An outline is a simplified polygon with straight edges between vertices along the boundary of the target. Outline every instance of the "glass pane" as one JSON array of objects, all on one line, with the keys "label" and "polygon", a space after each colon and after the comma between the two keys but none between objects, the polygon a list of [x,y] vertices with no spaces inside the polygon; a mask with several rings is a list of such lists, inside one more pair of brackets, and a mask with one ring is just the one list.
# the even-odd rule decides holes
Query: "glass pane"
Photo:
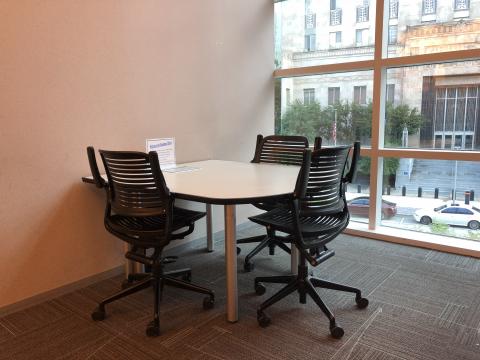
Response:
[{"label": "glass pane", "polygon": [[394,102],[390,101],[392,94],[387,92],[385,96],[386,107],[385,122],[385,147],[396,148],[406,147],[411,148],[435,149],[480,150],[480,100],[479,96],[480,80],[480,60],[426,65],[397,68],[391,68],[387,70],[387,83],[392,85]]},{"label": "glass pane", "polygon": [[364,60],[373,60],[374,48],[375,24],[375,1],[366,2],[362,0],[339,0],[330,2],[323,0],[287,0],[274,3],[275,39],[275,64],[277,68],[290,68]]},{"label": "glass pane", "polygon": [[[382,225],[385,226],[410,230],[428,234],[432,233],[452,237],[480,241],[480,203],[478,199],[480,192],[480,183],[477,176],[480,172],[480,162],[416,159],[403,159],[385,158],[384,163],[382,206]],[[395,203],[395,212],[392,208]]]},{"label": "glass pane", "polygon": [[385,17],[388,17],[388,26],[396,26],[396,42],[388,42],[388,57],[395,57],[444,52],[480,48],[478,37],[480,33],[480,6],[470,6],[469,1],[451,0],[385,0]]},{"label": "glass pane", "polygon": [[357,169],[358,169],[356,178],[353,183],[347,185],[346,193],[346,197],[351,218],[351,221],[355,221],[359,222],[368,223],[368,218],[370,198],[369,194],[370,172],[370,157],[360,157]]},{"label": "glass pane", "polygon": [[[276,110],[276,134],[306,135],[312,145],[316,136],[321,136],[325,145],[351,144],[358,139],[363,146],[370,146],[371,140],[372,94],[373,90],[372,71],[353,72],[278,79],[275,94]],[[289,88],[290,98],[290,105],[286,102]]]}]

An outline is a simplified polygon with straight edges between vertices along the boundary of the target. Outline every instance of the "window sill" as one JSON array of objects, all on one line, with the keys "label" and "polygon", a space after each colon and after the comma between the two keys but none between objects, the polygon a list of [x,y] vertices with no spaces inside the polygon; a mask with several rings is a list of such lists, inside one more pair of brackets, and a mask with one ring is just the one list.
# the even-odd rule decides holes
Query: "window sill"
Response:
[{"label": "window sill", "polygon": [[345,233],[351,235],[365,237],[390,242],[436,250],[472,257],[480,258],[480,242],[430,234],[422,233],[395,228],[395,236],[392,235],[392,228],[388,227],[380,226],[375,230],[369,230],[367,224],[358,222],[351,221]]},{"label": "window sill", "polygon": [[469,16],[469,10],[458,10],[454,11],[454,19],[468,18]]},{"label": "window sill", "polygon": [[370,27],[370,23],[368,22],[358,22],[357,24],[356,22],[355,29],[361,30],[359,29],[368,29]]},{"label": "window sill", "polygon": [[422,22],[431,22],[436,21],[436,14],[429,14],[427,15],[423,15],[421,19]]}]

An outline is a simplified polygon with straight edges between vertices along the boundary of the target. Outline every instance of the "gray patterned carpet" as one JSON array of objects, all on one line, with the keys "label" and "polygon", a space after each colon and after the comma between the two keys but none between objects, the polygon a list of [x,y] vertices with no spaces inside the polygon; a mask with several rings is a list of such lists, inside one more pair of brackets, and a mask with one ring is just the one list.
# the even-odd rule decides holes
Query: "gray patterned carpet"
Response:
[{"label": "gray patterned carpet", "polygon": [[[280,287],[269,284],[266,295],[259,297],[252,292],[254,276],[287,273],[289,268],[289,257],[279,250],[275,256],[268,256],[266,251],[255,258],[256,269],[248,274],[241,271],[243,258],[250,247],[244,246],[239,258],[240,322],[233,324],[226,323],[223,310],[225,303],[223,245],[222,238],[217,239],[216,252],[204,252],[205,243],[198,241],[173,251],[182,258],[169,268],[188,266],[193,268],[193,281],[214,289],[217,295],[216,309],[208,311],[202,311],[202,296],[167,287],[161,305],[161,337],[148,339],[145,335],[145,326],[152,317],[152,291],[146,290],[107,307],[108,317],[104,322],[94,322],[89,318],[96,301],[118,289],[121,277],[112,278],[22,311],[0,318],[0,359],[336,359],[369,359],[430,359],[435,360],[480,359],[480,260],[433,251],[347,236],[341,236],[331,244],[337,255],[314,270],[318,276],[359,287],[370,300],[369,308],[362,310],[356,308],[353,296],[329,290],[320,290],[320,294],[335,314],[346,335],[340,340],[334,340],[329,335],[327,320],[310,299],[305,306],[298,303],[298,296],[292,295],[268,310],[273,323],[265,330],[257,325],[255,308],[260,302]],[[251,228],[238,233],[239,237],[259,231]]]}]

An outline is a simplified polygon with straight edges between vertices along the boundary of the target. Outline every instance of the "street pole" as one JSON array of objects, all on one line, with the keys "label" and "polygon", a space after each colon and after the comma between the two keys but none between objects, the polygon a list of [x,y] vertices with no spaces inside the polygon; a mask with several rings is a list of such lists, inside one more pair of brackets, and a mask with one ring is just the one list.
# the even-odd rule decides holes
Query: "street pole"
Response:
[{"label": "street pole", "polygon": [[335,108],[334,113],[334,146],[338,145],[337,144],[337,133],[336,135],[337,131],[337,111]]},{"label": "street pole", "polygon": [[454,181],[453,198],[453,204],[455,204],[456,196],[456,191],[457,175],[457,170],[458,162],[459,161],[455,160],[455,166],[454,177]]}]

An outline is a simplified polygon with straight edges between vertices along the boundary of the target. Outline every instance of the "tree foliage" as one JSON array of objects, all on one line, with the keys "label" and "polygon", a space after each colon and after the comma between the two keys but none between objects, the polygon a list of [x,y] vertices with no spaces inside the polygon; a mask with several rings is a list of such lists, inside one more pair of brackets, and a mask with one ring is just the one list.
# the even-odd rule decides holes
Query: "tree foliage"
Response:
[{"label": "tree foliage", "polygon": [[[337,143],[350,144],[357,140],[364,144],[369,144],[371,139],[372,113],[372,103],[362,105],[346,102],[341,102],[322,108],[318,102],[304,104],[299,100],[295,100],[287,109],[281,118],[281,122],[277,128],[278,133],[288,135],[305,135],[312,144],[316,136],[321,136],[325,144],[333,144],[333,131],[336,112],[336,133]],[[417,108],[411,108],[407,105],[400,105],[396,106],[387,102],[386,110],[385,141],[387,145],[394,146],[401,145],[403,129],[407,127],[409,134],[417,133],[423,121],[422,117]],[[384,175],[394,175],[399,165],[399,159],[384,159]],[[370,158],[361,158],[359,165],[359,171],[367,175],[370,173]]]}]

